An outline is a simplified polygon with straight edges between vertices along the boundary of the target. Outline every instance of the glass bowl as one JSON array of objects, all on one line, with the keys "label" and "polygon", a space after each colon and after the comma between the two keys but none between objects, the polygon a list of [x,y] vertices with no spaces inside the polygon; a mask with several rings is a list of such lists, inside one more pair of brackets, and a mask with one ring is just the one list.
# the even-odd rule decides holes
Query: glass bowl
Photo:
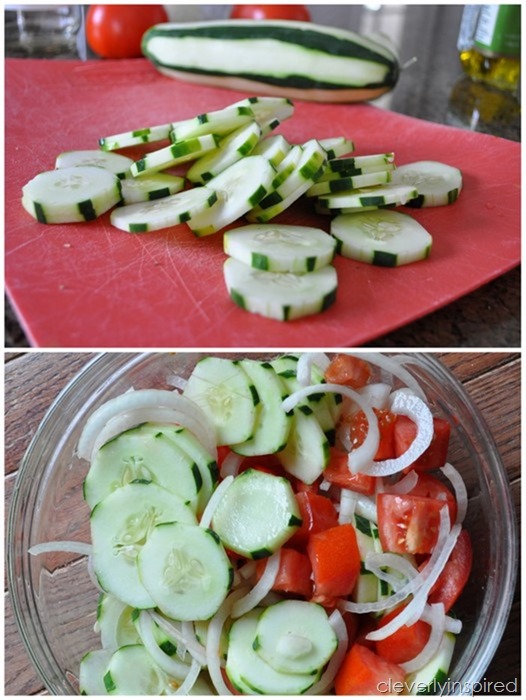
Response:
[{"label": "glass bowl", "polygon": [[[7,525],[7,557],[8,579],[17,623],[28,653],[49,693],[57,695],[74,695],[79,693],[77,678],[80,659],[88,650],[100,647],[99,637],[93,630],[99,594],[90,578],[85,557],[61,552],[30,557],[28,550],[33,544],[61,540],[89,541],[89,510],[82,497],[82,484],[88,465],[75,456],[76,444],[87,417],[99,405],[130,388],[171,388],[167,380],[173,374],[188,376],[197,359],[205,353],[104,353],[91,360],[63,390],[48,411],[26,453],[17,477]],[[475,555],[471,579],[454,609],[464,624],[458,639],[447,686],[441,689],[442,694],[464,694],[481,680],[499,644],[508,618],[514,590],[518,565],[517,528],[506,475],[488,427],[458,380],[432,354],[410,353],[399,358],[417,379],[426,392],[434,414],[448,419],[453,424],[448,460],[462,473],[469,494],[469,508],[465,524],[472,537]]]}]

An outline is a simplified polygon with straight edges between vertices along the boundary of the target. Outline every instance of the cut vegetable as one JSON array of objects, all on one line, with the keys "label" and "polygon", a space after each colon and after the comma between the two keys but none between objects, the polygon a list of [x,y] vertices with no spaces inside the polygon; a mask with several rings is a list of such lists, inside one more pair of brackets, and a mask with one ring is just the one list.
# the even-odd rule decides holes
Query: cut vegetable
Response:
[{"label": "cut vegetable", "polygon": [[321,182],[317,182],[306,191],[306,196],[311,197],[344,191],[357,188],[384,184],[390,181],[391,176],[388,170],[373,172],[326,180]]},{"label": "cut vegetable", "polygon": [[346,257],[371,264],[391,267],[403,265],[425,259],[429,256],[432,244],[432,237],[419,223],[409,216],[396,211],[384,210],[383,211],[337,215],[331,222],[331,233],[337,241],[337,252]]},{"label": "cut vegetable", "polygon": [[315,271],[299,275],[292,273],[280,273],[257,270],[229,257],[224,264],[225,282],[230,295],[236,304],[247,311],[281,321],[288,321],[324,311],[336,300],[337,276],[335,268],[329,265]]},{"label": "cut vegetable", "polygon": [[258,269],[273,272],[289,272],[300,273],[311,272],[329,264],[333,261],[336,244],[336,240],[320,229],[310,227],[273,224],[255,224],[228,230],[224,235],[224,252],[239,261]]},{"label": "cut vegetable", "polygon": [[146,649],[142,644],[124,646],[113,653],[104,677],[104,683],[107,693],[111,695],[164,695],[169,685],[177,687],[180,683],[176,683],[165,674],[154,661]]},{"label": "cut vegetable", "polygon": [[267,158],[273,167],[277,169],[280,164],[290,150],[291,146],[285,137],[280,134],[278,134],[261,139],[252,152],[253,155],[261,155]]},{"label": "cut vegetable", "polygon": [[415,187],[418,195],[407,202],[407,206],[418,208],[449,205],[456,201],[462,189],[462,174],[459,169],[440,162],[432,161],[420,161],[407,164],[398,167],[392,178],[393,183]]},{"label": "cut vegetable", "polygon": [[216,204],[218,199],[217,191],[201,188],[194,188],[179,192],[175,194],[152,201],[132,204],[117,208],[111,212],[110,219],[113,226],[127,232],[134,233],[140,233],[168,228],[188,221],[193,217],[201,214]]},{"label": "cut vegetable", "polygon": [[232,105],[221,109],[198,115],[192,118],[172,123],[171,133],[170,135],[172,142],[176,142],[209,134],[213,134],[220,137],[230,133],[236,130],[242,126],[252,121],[255,117],[254,113],[249,105]]},{"label": "cut vegetable", "polygon": [[361,188],[340,193],[320,196],[320,201],[322,205],[330,209],[337,209],[349,207],[374,206],[378,207],[390,205],[396,205],[405,204],[411,199],[417,196],[417,189],[411,186],[389,183],[385,185],[366,188]]},{"label": "cut vegetable", "polygon": [[294,412],[290,435],[287,445],[279,454],[280,462],[287,472],[307,484],[312,484],[323,472],[329,461],[329,442],[314,413],[306,413],[300,409]]},{"label": "cut vegetable", "polygon": [[99,150],[74,150],[61,153],[56,157],[55,167],[59,169],[81,166],[97,166],[105,169],[122,179],[129,175],[130,168],[134,161],[130,158],[116,153],[109,153]]},{"label": "cut vegetable", "polygon": [[140,159],[134,162],[130,167],[130,171],[133,176],[139,176],[143,174],[155,172],[194,160],[205,153],[212,150],[218,146],[218,137],[210,134],[205,135],[176,142],[171,145],[161,149],[148,153]]},{"label": "cut vegetable", "polygon": [[281,123],[292,116],[294,112],[294,106],[290,99],[284,97],[254,96],[237,102],[232,105],[237,107],[249,106],[258,122],[263,126],[277,120]]},{"label": "cut vegetable", "polygon": [[104,213],[120,202],[121,198],[120,180],[117,176],[101,167],[91,165],[57,169],[40,173],[22,188],[22,205],[31,216],[42,223],[53,224],[90,221]]},{"label": "cut vegetable", "polygon": [[149,176],[143,176],[139,178],[126,178],[121,181],[122,200],[125,205],[142,202],[160,199],[176,193],[182,190],[185,184],[185,178],[162,173],[157,173]]},{"label": "cut vegetable", "polygon": [[131,146],[141,145],[147,143],[170,139],[169,138],[172,127],[172,123],[142,128],[105,137],[99,138],[99,146],[105,151],[111,151]]},{"label": "cut vegetable", "polygon": [[319,143],[323,147],[327,154],[327,159],[334,159],[352,152],[354,149],[354,145],[353,141],[345,137],[341,136],[342,137],[334,137],[323,139],[319,139]]}]

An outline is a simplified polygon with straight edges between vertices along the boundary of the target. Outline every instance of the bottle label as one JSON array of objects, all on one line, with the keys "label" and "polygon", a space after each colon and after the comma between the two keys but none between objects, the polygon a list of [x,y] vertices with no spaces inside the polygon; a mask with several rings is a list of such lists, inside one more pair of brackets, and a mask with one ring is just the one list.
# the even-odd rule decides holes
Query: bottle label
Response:
[{"label": "bottle label", "polygon": [[485,5],[481,8],[474,40],[475,47],[482,53],[489,56],[516,56],[520,54],[521,9],[520,5]]}]

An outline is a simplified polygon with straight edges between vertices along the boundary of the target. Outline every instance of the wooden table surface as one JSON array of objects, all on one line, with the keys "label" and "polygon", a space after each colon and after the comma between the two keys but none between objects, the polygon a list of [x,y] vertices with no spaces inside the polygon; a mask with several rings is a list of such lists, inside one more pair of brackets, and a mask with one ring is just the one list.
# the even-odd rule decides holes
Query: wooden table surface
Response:
[{"label": "wooden table surface", "polygon": [[[20,461],[46,410],[54,398],[68,381],[93,355],[86,353],[45,353],[41,352],[11,353],[5,352],[5,505],[7,514],[14,482]],[[520,353],[499,352],[489,353],[456,352],[438,354],[444,363],[456,374],[478,406],[491,429],[501,453],[503,462],[508,474],[517,515],[520,519]],[[5,695],[47,694],[29,660],[16,627],[11,607],[9,593],[6,588],[5,602]],[[518,584],[509,621],[500,646],[485,676],[487,680],[511,683],[517,678],[517,688],[520,693],[520,586]]]}]

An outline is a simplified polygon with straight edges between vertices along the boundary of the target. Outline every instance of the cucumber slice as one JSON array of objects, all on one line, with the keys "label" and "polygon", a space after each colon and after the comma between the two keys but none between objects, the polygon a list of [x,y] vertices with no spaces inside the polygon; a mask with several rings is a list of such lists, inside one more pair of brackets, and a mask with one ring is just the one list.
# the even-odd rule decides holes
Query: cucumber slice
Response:
[{"label": "cucumber slice", "polygon": [[176,442],[165,435],[160,427],[148,423],[124,432],[100,448],[92,462],[84,483],[84,497],[91,509],[116,489],[135,480],[151,481],[176,494],[196,513],[202,478],[199,470],[191,458]]},{"label": "cucumber slice", "polygon": [[322,474],[328,463],[330,454],[330,447],[329,442],[314,413],[306,413],[299,410],[294,412],[292,425],[287,445],[278,455],[281,464],[288,473],[307,484],[312,484]]},{"label": "cucumber slice", "polygon": [[186,523],[195,524],[196,518],[192,510],[176,495],[151,482],[131,482],[113,492],[95,506],[91,514],[90,520],[93,549],[93,565],[96,576],[102,589],[114,595],[125,603],[138,608],[154,607],[155,603],[141,583],[139,578],[136,564],[137,556],[155,526],[162,522],[170,522],[175,520]]},{"label": "cucumber slice", "polygon": [[384,172],[392,173],[396,167],[393,163],[384,163],[380,165],[372,165],[361,167],[355,167],[349,166],[349,168],[334,171],[329,168],[329,163],[327,163],[322,176],[319,178],[318,182],[322,182],[341,179],[349,177],[354,177],[358,175],[363,175],[371,173]]},{"label": "cucumber slice", "polygon": [[250,439],[231,445],[233,452],[247,456],[253,456],[271,454],[279,451],[286,444],[289,434],[291,417],[282,409],[282,402],[287,395],[286,388],[279,377],[275,373],[271,365],[253,360],[246,359],[241,361],[241,366],[251,380],[259,398],[256,419],[256,430]]},{"label": "cucumber slice", "polygon": [[361,174],[316,182],[306,192],[306,197],[313,197],[357,188],[384,184],[390,181],[391,175],[389,171],[383,171]]},{"label": "cucumber slice", "polygon": [[300,274],[318,269],[331,263],[334,257],[335,241],[331,236],[320,229],[311,227],[287,225],[254,224],[229,230],[223,236],[224,252],[239,261],[258,269],[274,272],[292,272]]},{"label": "cucumber slice", "polygon": [[107,689],[103,680],[113,654],[113,651],[105,649],[94,650],[87,653],[81,658],[79,669],[79,690],[81,695],[91,695],[102,696],[107,695]]},{"label": "cucumber slice", "polygon": [[250,155],[228,167],[204,186],[217,194],[218,202],[207,211],[194,216],[188,221],[188,225],[195,235],[200,237],[212,234],[229,225],[252,209],[269,191],[275,174],[275,170],[265,157]]},{"label": "cucumber slice", "polygon": [[207,152],[216,148],[219,140],[215,135],[205,134],[205,135],[176,142],[171,145],[147,154],[142,158],[136,161],[131,165],[130,170],[132,176],[139,176],[143,174],[155,172],[194,160]]},{"label": "cucumber slice", "polygon": [[348,214],[361,213],[369,211],[378,211],[378,210],[386,207],[371,206],[361,207],[347,207],[331,209],[327,207],[318,199],[314,201],[314,209],[317,214],[334,217],[340,214]]},{"label": "cucumber slice", "polygon": [[413,199],[407,202],[407,206],[419,208],[424,207],[443,206],[451,204],[457,200],[462,188],[462,174],[459,169],[440,162],[432,161],[420,161],[399,166],[393,177],[393,183],[404,185],[415,186],[418,195]]},{"label": "cucumber slice", "polygon": [[229,134],[220,140],[218,148],[200,158],[188,169],[186,176],[189,181],[195,184],[204,184],[220,173],[228,167],[251,153],[260,140],[262,132],[258,122],[252,121]]},{"label": "cucumber slice", "polygon": [[414,199],[417,195],[417,190],[412,186],[393,184],[392,182],[385,185],[366,188],[361,188],[340,193],[320,196],[320,200],[323,206],[332,209],[338,209],[346,207],[377,206],[396,205],[406,204],[409,200]]},{"label": "cucumber slice", "polygon": [[341,158],[333,158],[328,160],[326,168],[326,173],[353,173],[358,170],[362,172],[370,171],[370,167],[380,167],[394,164],[394,153],[375,154]]},{"label": "cucumber slice", "polygon": [[352,593],[352,599],[358,603],[374,602],[378,600],[381,590],[383,582],[374,574],[366,569],[364,565],[365,558],[370,551],[375,553],[382,552],[377,525],[364,517],[355,513],[352,521],[355,529],[358,547],[360,552],[361,566],[358,578]]},{"label": "cucumber slice", "polygon": [[408,215],[393,210],[382,210],[377,212],[370,212],[339,215],[331,221],[331,234],[337,239],[337,252],[346,257],[371,264],[390,267],[403,265],[425,259],[431,254],[432,238],[425,228]]},{"label": "cucumber slice", "polygon": [[234,303],[247,311],[281,321],[288,321],[325,311],[336,300],[337,276],[335,268],[330,265],[302,275],[291,273],[280,273],[257,270],[232,258],[228,258],[224,264],[224,275],[226,287]]},{"label": "cucumber slice", "polygon": [[74,150],[61,153],[56,157],[55,167],[58,169],[91,165],[104,168],[121,179],[124,179],[129,174],[130,168],[134,161],[130,158],[116,153],[109,153],[99,150]]},{"label": "cucumber slice", "polygon": [[225,108],[198,115],[192,118],[172,123],[171,136],[172,142],[175,142],[210,134],[218,136],[223,136],[232,132],[255,119],[255,114],[249,105],[232,105]]},{"label": "cucumber slice", "polygon": [[456,641],[455,637],[452,633],[446,632],[442,640],[440,647],[435,655],[423,668],[416,672],[411,673],[406,676],[405,683],[407,694],[420,695],[437,694],[437,689],[447,681]]},{"label": "cucumber slice", "polygon": [[292,147],[283,135],[278,134],[261,139],[252,152],[253,155],[261,155],[267,158],[272,166],[277,169]]},{"label": "cucumber slice", "polygon": [[177,687],[180,683],[169,677],[154,661],[142,644],[125,646],[115,651],[111,658],[106,672],[104,676],[104,683],[107,693],[111,695],[164,695],[168,687]]},{"label": "cucumber slice", "polygon": [[341,136],[339,137],[335,137],[320,139],[319,142],[326,152],[327,156],[327,159],[332,159],[347,155],[354,150],[354,145],[353,141],[345,137]]},{"label": "cucumber slice", "polygon": [[160,199],[176,193],[182,190],[185,185],[185,178],[162,173],[157,173],[149,176],[143,176],[139,178],[126,178],[121,181],[122,200],[125,205]]},{"label": "cucumber slice", "polygon": [[145,143],[149,143],[169,139],[172,127],[171,123],[142,128],[105,137],[99,138],[99,147],[105,151],[112,151],[131,146],[141,145]]},{"label": "cucumber slice", "polygon": [[219,501],[212,518],[212,527],[227,548],[250,559],[266,558],[279,549],[294,533],[301,524],[300,511],[290,483],[287,479],[254,469],[249,469],[236,476]]},{"label": "cucumber slice", "polygon": [[244,370],[241,362],[217,357],[205,357],[197,363],[190,376],[184,390],[184,395],[199,405],[215,428],[219,445],[229,445],[250,439],[254,434],[259,397],[253,381]]},{"label": "cucumber slice", "polygon": [[89,221],[98,217],[120,202],[121,198],[121,187],[119,178],[105,169],[97,166],[90,165],[57,169],[40,173],[22,188],[22,205],[30,215],[42,223],[52,224]]},{"label": "cucumber slice", "polygon": [[215,205],[218,197],[217,192],[203,188],[193,188],[156,200],[126,205],[112,211],[110,217],[111,224],[121,230],[133,233],[140,233],[168,228],[186,222],[195,216],[201,214]]},{"label": "cucumber slice", "polygon": [[318,673],[330,659],[338,644],[338,639],[323,607],[315,603],[299,600],[283,600],[264,609],[257,622],[256,635],[253,644],[254,650],[276,671],[283,673],[312,675]]},{"label": "cucumber slice", "polygon": [[257,121],[262,125],[268,124],[277,121],[282,122],[291,117],[294,112],[294,106],[290,99],[281,97],[261,96],[256,97],[252,97],[236,102],[233,106],[243,107],[246,106],[250,107]]},{"label": "cucumber slice", "polygon": [[109,650],[114,651],[122,646],[133,644],[140,643],[140,639],[132,619],[134,608],[124,603],[114,596],[110,594],[103,593],[100,597],[97,608],[97,621],[96,625],[101,638],[101,643],[103,648]]},{"label": "cucumber slice", "polygon": [[259,610],[255,610],[234,621],[230,631],[228,652],[225,669],[227,676],[236,689],[243,694],[254,695],[298,695],[307,691],[318,679],[315,674],[285,673],[274,670],[253,648],[253,642],[256,637],[259,614]]},{"label": "cucumber slice", "polygon": [[209,619],[216,613],[229,591],[233,581],[233,570],[227,555],[218,537],[212,530],[181,522],[159,523],[152,531],[137,557],[140,580],[161,612],[173,619],[185,621]]}]

